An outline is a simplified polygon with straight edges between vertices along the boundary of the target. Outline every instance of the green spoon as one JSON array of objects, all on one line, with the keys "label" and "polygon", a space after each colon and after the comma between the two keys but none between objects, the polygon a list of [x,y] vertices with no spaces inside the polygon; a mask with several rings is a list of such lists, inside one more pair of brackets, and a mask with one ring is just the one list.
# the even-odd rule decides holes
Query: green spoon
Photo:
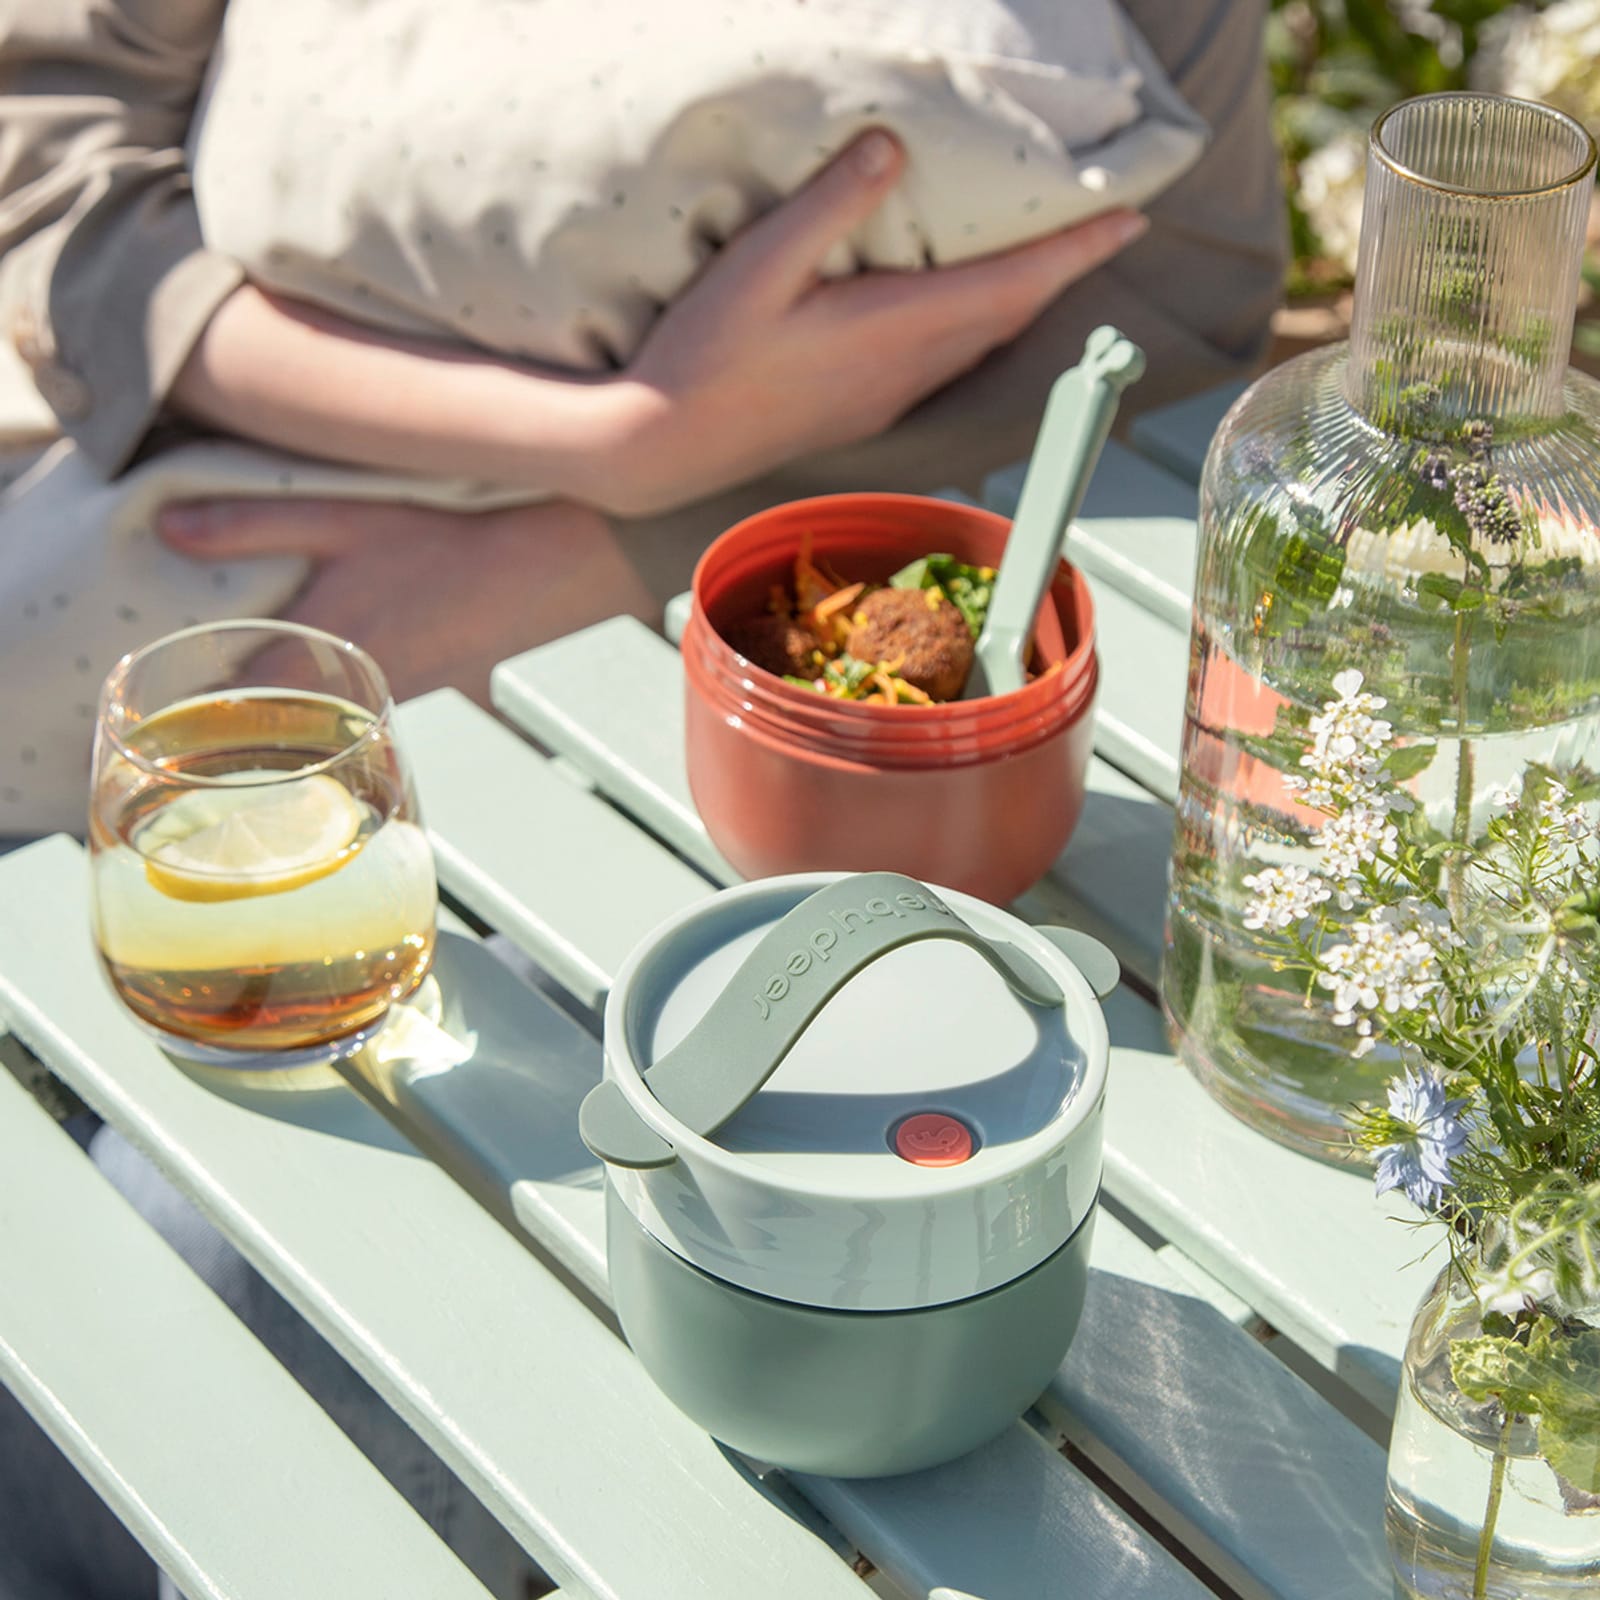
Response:
[{"label": "green spoon", "polygon": [[1038,607],[1057,563],[1068,526],[1075,517],[1118,408],[1121,392],[1142,374],[1146,362],[1142,351],[1112,326],[1100,326],[1087,337],[1082,361],[1055,380],[1047,403],[962,699],[969,700],[1023,687],[1027,649]]}]

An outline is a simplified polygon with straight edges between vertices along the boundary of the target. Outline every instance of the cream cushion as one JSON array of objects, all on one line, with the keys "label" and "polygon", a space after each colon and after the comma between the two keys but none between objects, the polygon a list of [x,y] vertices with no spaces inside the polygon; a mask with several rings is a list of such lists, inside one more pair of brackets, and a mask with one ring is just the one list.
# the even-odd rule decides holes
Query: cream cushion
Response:
[{"label": "cream cushion", "polygon": [[877,124],[896,131],[911,154],[907,175],[889,201],[828,265],[912,268],[961,260],[1033,238],[1116,204],[1141,205],[1197,157],[1204,134],[1113,0],[427,0],[230,0],[222,42],[193,128],[191,156],[204,237],[265,285],[390,329],[452,335],[495,350],[586,369],[621,363],[718,242],[794,188],[861,129]]}]

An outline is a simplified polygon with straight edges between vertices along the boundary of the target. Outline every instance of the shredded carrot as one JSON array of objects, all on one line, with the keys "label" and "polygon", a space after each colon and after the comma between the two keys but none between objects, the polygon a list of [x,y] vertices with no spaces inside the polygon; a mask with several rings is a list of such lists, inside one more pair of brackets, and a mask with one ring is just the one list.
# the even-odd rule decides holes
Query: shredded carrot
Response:
[{"label": "shredded carrot", "polygon": [[846,609],[860,598],[866,586],[858,582],[836,592],[814,606],[814,616],[820,622],[830,620],[841,611]]},{"label": "shredded carrot", "polygon": [[835,593],[818,602],[806,615],[804,621],[818,637],[842,649],[847,643],[850,625],[847,610],[860,598],[866,584],[857,583]]}]

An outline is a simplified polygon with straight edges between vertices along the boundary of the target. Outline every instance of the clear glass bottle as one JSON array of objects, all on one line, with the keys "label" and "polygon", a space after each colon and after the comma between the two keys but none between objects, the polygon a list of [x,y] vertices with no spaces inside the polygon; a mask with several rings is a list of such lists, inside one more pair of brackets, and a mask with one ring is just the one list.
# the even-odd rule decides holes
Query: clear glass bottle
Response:
[{"label": "clear glass bottle", "polygon": [[1462,1270],[1452,1264],[1436,1278],[1416,1316],[1407,1347],[1389,1457],[1385,1520],[1389,1549],[1402,1594],[1421,1600],[1588,1600],[1600,1592],[1600,1499],[1565,1486],[1541,1451],[1536,1420],[1505,1412],[1496,1400],[1475,1401],[1462,1394],[1451,1375],[1451,1342],[1480,1337],[1485,1331],[1482,1309]]},{"label": "clear glass bottle", "polygon": [[1486,94],[1442,94],[1404,102],[1373,127],[1351,339],[1275,368],[1234,405],[1213,442],[1202,479],[1200,548],[1162,997],[1186,1062],[1224,1105],[1281,1141],[1328,1159],[1361,1160],[1344,1133],[1350,1102],[1373,1098],[1396,1064],[1384,1046],[1362,1060],[1280,935],[1244,927],[1245,877],[1267,864],[1318,866],[1315,832],[1325,818],[1298,803],[1294,788],[1307,718],[1336,696],[1332,679],[1353,668],[1386,700],[1421,822],[1442,839],[1472,840],[1486,824],[1490,794],[1530,760],[1600,764],[1600,385],[1566,365],[1597,151],[1582,126],[1551,108]]}]

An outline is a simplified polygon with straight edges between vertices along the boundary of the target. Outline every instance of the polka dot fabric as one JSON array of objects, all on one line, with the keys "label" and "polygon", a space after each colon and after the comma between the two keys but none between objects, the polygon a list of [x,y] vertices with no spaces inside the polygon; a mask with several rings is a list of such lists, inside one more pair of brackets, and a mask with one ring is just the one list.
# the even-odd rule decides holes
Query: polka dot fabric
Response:
[{"label": "polka dot fabric", "polygon": [[495,0],[230,0],[223,43],[190,143],[204,236],[266,285],[393,330],[448,333],[498,351],[590,370],[626,362],[659,308],[681,289],[715,245],[800,183],[866,126],[887,125],[907,144],[912,161],[894,196],[829,266],[915,269],[1002,249],[1117,204],[1141,204],[1198,156],[1203,133],[1112,0]]}]

